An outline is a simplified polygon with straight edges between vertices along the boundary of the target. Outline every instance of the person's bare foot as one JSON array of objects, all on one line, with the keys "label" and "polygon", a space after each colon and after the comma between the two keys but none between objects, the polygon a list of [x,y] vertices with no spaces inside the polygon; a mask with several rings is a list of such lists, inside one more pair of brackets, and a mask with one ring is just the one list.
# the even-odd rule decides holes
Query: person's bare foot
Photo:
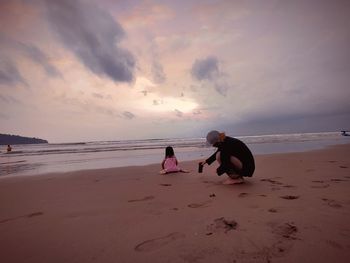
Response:
[{"label": "person's bare foot", "polygon": [[162,170],[158,173],[163,175],[167,173],[166,170]]},{"label": "person's bare foot", "polygon": [[244,179],[240,177],[240,178],[235,179],[229,178],[223,182],[223,184],[228,185],[236,184],[240,184],[244,183]]}]

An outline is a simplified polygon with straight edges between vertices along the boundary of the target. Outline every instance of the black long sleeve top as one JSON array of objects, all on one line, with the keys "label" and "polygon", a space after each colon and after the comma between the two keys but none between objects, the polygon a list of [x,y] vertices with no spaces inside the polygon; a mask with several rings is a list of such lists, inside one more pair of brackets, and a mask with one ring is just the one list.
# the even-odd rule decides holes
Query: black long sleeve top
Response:
[{"label": "black long sleeve top", "polygon": [[233,156],[240,160],[243,166],[240,172],[243,176],[251,177],[253,174],[255,169],[255,165],[254,158],[251,152],[247,146],[243,142],[238,139],[226,136],[223,142],[219,144],[217,151],[206,160],[206,163],[209,165],[213,163],[216,159],[216,154],[220,151],[221,166],[225,169],[232,166],[230,159],[231,156]]}]

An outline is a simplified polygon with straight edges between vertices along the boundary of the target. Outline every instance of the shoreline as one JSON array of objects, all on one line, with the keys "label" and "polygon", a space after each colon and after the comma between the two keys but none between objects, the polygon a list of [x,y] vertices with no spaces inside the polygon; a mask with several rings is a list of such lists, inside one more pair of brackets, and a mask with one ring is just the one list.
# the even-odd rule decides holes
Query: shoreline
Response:
[{"label": "shoreline", "polygon": [[[64,176],[66,174],[74,173],[78,173],[92,171],[96,172],[105,170],[108,171],[120,168],[136,168],[160,165],[161,164],[161,160],[158,162],[145,164],[135,165],[120,166],[101,168],[85,169],[81,169],[71,170],[59,172],[55,171],[51,172],[41,172],[38,174],[23,174],[19,173],[19,174],[15,173],[8,175],[0,175],[0,181],[9,178],[35,177],[40,176],[47,176],[60,175]],[[254,154],[254,158],[260,156],[279,155],[292,154],[305,153],[330,149],[336,147],[341,147],[345,145],[350,145],[350,143],[342,143],[338,144],[334,144],[323,146],[319,146],[323,148],[320,148],[301,151],[296,151],[276,152],[270,153]],[[202,159],[197,159],[181,161],[178,157],[180,163],[192,163],[200,161],[210,156],[205,155]],[[197,169],[197,165],[191,169],[195,172]]]},{"label": "shoreline", "polygon": [[325,149],[299,153],[256,155],[256,173],[242,185],[221,185],[226,178],[215,174],[216,165],[206,166],[202,175],[197,173],[196,161],[180,162],[181,168],[193,170],[189,173],[158,175],[159,164],[80,171],[57,174],[3,178],[0,182],[0,242],[2,258],[5,262],[130,262],[281,262],[347,262],[350,255],[350,198],[348,191],[350,184],[350,144],[329,147]]}]

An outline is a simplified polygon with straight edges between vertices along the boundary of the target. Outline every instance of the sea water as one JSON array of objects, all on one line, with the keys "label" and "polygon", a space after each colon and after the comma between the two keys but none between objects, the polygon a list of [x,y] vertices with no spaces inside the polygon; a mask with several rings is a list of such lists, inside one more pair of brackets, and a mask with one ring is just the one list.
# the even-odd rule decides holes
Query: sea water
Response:
[{"label": "sea water", "polygon": [[[206,144],[205,138],[172,138],[170,139],[158,139],[136,140],[84,142],[74,143],[46,144],[14,145],[12,153],[6,153],[6,146],[4,146],[0,153],[0,176],[19,175],[31,175],[55,172],[62,172],[91,169],[96,169],[140,165],[145,165],[155,163],[161,163],[163,159],[166,146],[172,146],[179,161],[205,159],[215,152],[215,148],[211,147]],[[239,136],[235,137],[246,143],[254,155],[275,153],[296,152],[318,149],[331,145],[339,144],[350,143],[350,136],[343,136],[338,132],[323,132],[318,133],[279,134],[271,135],[247,136]]]}]

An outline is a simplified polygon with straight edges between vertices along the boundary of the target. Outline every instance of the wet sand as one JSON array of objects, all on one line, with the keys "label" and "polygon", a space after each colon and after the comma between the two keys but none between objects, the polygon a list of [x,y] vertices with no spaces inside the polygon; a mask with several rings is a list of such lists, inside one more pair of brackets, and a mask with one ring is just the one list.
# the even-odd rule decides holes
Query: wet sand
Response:
[{"label": "wet sand", "polygon": [[299,153],[264,155],[256,156],[256,172],[252,178],[247,178],[246,183],[241,185],[221,185],[226,176],[219,177],[215,175],[216,165],[206,166],[203,174],[197,174],[197,162],[181,162],[182,168],[192,172],[163,175],[158,175],[159,165],[154,165],[73,172],[61,174],[50,174],[37,176],[0,178],[0,252],[1,262],[189,262],[348,262],[350,255],[350,145],[340,145],[322,150]]}]

